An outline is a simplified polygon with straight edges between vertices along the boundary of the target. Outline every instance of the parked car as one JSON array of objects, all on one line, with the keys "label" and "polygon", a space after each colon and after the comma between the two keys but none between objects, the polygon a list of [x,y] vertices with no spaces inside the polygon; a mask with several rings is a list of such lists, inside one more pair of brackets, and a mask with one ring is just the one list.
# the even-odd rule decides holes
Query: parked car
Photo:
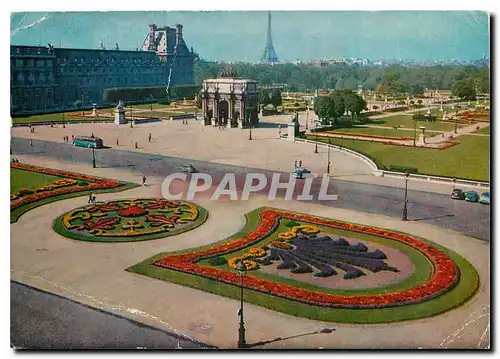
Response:
[{"label": "parked car", "polygon": [[479,199],[479,203],[484,204],[490,204],[490,199],[489,192],[486,192],[482,193]]},{"label": "parked car", "polygon": [[178,169],[182,172],[189,173],[196,173],[197,171],[193,166],[189,164],[186,164],[182,166]]},{"label": "parked car", "polygon": [[310,171],[305,168],[297,168],[293,171],[293,175],[295,178],[302,179],[304,178],[304,175],[312,173]]},{"label": "parked car", "polygon": [[473,191],[467,191],[465,195],[465,200],[469,202],[478,202],[479,198],[479,196],[477,192]]},{"label": "parked car", "polygon": [[460,200],[464,200],[465,198],[465,194],[462,190],[458,189],[454,189],[451,195],[452,200],[453,199]]}]

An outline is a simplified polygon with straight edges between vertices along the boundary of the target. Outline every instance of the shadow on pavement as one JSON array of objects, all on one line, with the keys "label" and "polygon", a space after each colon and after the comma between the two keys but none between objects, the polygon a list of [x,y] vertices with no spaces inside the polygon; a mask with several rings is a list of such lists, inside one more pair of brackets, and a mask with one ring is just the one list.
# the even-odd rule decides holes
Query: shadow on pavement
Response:
[{"label": "shadow on pavement", "polygon": [[409,221],[420,221],[436,219],[450,217],[454,217],[454,214],[449,214],[445,215],[433,216],[428,217],[424,217],[412,219],[409,219]]},{"label": "shadow on pavement", "polygon": [[316,331],[285,337],[280,337],[270,340],[247,344],[247,348],[253,348],[259,346],[261,346],[275,342],[280,341],[296,338],[309,335],[320,334],[329,334],[335,331],[337,329],[331,328],[324,328]]}]

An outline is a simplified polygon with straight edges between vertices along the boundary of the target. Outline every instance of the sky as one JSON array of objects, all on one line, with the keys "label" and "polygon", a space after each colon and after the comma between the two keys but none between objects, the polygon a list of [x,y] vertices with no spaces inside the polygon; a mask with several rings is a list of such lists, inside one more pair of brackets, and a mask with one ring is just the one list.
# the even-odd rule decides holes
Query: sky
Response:
[{"label": "sky", "polygon": [[[471,11],[378,11],[374,12],[352,11],[272,11],[272,35],[275,50],[279,59],[285,61],[353,57],[374,59],[407,59],[416,61],[457,59],[462,60],[475,60],[489,55],[489,16],[487,12]],[[267,23],[267,11],[163,11],[147,12],[130,11],[126,12],[49,12],[11,13],[11,45],[44,45],[51,43],[57,47],[84,48],[98,48],[102,38],[106,48],[114,48],[118,42],[120,49],[134,50],[143,43],[148,31],[148,25],[154,23],[160,26],[182,23],[185,42],[205,60],[254,62],[260,60],[266,43]]]}]

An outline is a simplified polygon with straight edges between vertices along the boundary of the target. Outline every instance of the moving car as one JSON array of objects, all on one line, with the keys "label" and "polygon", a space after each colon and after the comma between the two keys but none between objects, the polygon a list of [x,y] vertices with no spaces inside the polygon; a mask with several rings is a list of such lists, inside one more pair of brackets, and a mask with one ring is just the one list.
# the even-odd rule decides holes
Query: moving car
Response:
[{"label": "moving car", "polygon": [[469,202],[478,202],[479,198],[479,196],[477,192],[473,191],[469,191],[465,193],[465,200]]},{"label": "moving car", "polygon": [[479,203],[484,204],[490,204],[490,199],[489,192],[486,192],[482,193],[479,199]]},{"label": "moving car", "polygon": [[182,172],[189,173],[196,173],[197,171],[193,166],[189,164],[186,164],[182,166],[178,169]]},{"label": "moving car", "polygon": [[295,178],[302,179],[304,178],[304,175],[312,173],[310,171],[305,168],[297,168],[293,171],[293,175]]},{"label": "moving car", "polygon": [[463,200],[465,199],[465,194],[462,190],[458,189],[454,189],[451,195],[451,197],[452,199]]}]

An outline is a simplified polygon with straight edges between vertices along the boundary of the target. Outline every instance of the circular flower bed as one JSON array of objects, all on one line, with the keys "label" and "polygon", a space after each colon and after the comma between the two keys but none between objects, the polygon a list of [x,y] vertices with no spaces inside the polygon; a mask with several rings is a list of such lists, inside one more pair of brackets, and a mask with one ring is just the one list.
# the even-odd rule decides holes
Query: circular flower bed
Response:
[{"label": "circular flower bed", "polygon": [[54,223],[54,230],[58,233],[67,237],[80,240],[110,242],[147,240],[171,236],[196,228],[206,220],[208,213],[205,209],[189,202],[183,201],[171,201],[161,198],[145,198],[143,199],[127,199],[91,204],[70,211],[57,218]]}]

